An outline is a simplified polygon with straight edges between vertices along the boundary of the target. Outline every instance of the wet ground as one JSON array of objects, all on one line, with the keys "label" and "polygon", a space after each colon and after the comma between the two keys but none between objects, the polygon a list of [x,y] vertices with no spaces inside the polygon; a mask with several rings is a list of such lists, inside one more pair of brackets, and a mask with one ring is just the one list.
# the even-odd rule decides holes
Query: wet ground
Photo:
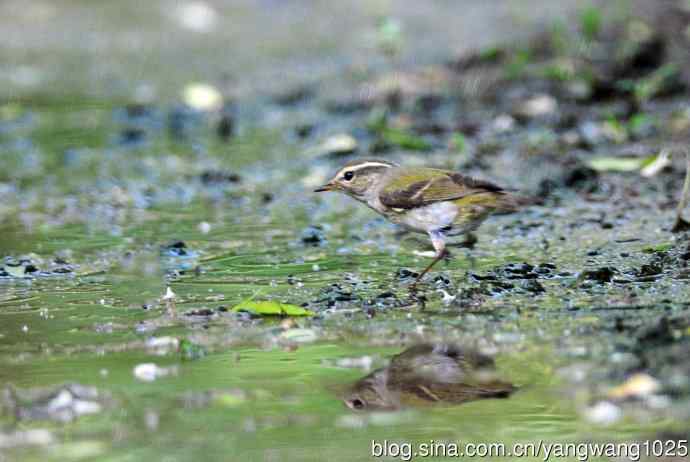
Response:
[{"label": "wet ground", "polygon": [[[445,49],[437,65],[394,67],[385,56],[400,56],[394,27],[383,28],[382,68],[333,87],[309,79],[265,95],[233,99],[206,87],[187,88],[186,102],[85,97],[63,101],[52,96],[6,100],[0,107],[0,318],[0,382],[3,386],[0,455],[10,460],[189,460],[193,458],[263,460],[367,460],[372,439],[407,441],[595,442],[687,439],[689,418],[690,252],[687,232],[670,232],[684,176],[684,148],[690,134],[688,91],[663,53],[664,41],[640,21],[611,22],[592,9],[575,17],[573,28],[557,22],[531,42],[461,54]],[[311,193],[343,163],[357,156],[457,169],[541,199],[520,213],[493,217],[480,228],[473,248],[453,247],[454,258],[435,267],[412,297],[409,286],[430,258],[427,240],[405,233],[346,197]],[[352,385],[412,345],[456,344],[494,358],[498,377],[518,388],[509,398],[401,406],[368,412],[352,410],[341,401]],[[275,301],[308,309],[314,316],[274,317],[232,309],[256,301]]]}]

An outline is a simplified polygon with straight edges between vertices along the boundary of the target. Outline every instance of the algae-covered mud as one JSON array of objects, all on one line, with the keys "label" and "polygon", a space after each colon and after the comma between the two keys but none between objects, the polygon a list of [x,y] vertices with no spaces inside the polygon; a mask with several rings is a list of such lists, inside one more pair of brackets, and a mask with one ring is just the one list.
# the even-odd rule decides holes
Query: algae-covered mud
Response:
[{"label": "algae-covered mud", "polygon": [[[12,69],[0,75],[14,85],[0,103],[0,460],[369,460],[383,452],[392,460],[421,458],[437,461],[470,443],[488,460],[516,460],[515,444],[579,444],[561,460],[687,459],[690,413],[690,245],[683,221],[674,227],[690,137],[690,106],[684,63],[673,58],[680,44],[654,17],[621,3],[603,10],[587,4],[560,13],[545,9],[538,24],[523,21],[520,34],[505,33],[455,47],[431,45],[460,32],[428,36],[424,18],[438,18],[439,25],[471,24],[473,19],[502,22],[471,1],[467,16],[452,17],[455,6],[441,3],[417,16],[382,4],[371,11],[359,5],[356,16],[368,24],[372,65],[351,59],[352,39],[344,29],[332,32],[351,39],[295,54],[270,50],[241,78],[249,54],[239,54],[229,81],[206,54],[180,47],[179,56],[198,56],[176,74],[142,66],[128,73],[115,52],[106,56],[64,40],[43,60],[52,29],[20,41],[15,34],[3,52]],[[312,193],[346,162],[362,158],[450,169],[495,182],[533,199],[518,212],[491,217],[469,238],[451,245],[452,258],[440,262],[412,291],[411,284],[434,255],[426,236],[408,233],[344,195]],[[178,23],[213,42],[225,21],[255,21],[263,2],[244,16],[216,3],[190,2]],[[63,7],[47,5],[0,20],[8,31],[30,17],[53,17],[52,28],[81,16],[108,14],[75,1]],[[70,53],[101,56],[116,78],[96,81],[97,71],[71,77]],[[630,443],[628,454],[584,454],[582,444]],[[62,82],[40,84],[43,64],[57,61]],[[289,79],[270,79],[272,59],[292,70]],[[681,18],[686,6],[668,3],[669,13]],[[292,9],[274,33],[295,22]],[[326,6],[314,1],[313,14],[327,14]],[[72,79],[95,79],[82,89]],[[545,460],[544,449],[524,459]]]}]

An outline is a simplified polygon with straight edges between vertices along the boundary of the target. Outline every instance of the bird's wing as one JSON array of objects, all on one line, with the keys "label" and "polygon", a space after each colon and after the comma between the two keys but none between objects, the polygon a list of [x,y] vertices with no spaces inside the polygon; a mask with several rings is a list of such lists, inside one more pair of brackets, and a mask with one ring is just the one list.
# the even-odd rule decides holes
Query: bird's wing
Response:
[{"label": "bird's wing", "polygon": [[449,172],[443,170],[421,169],[406,169],[395,174],[382,189],[379,194],[379,198],[382,204],[391,208],[409,209],[437,202],[455,200],[468,196],[487,192],[492,193],[503,194],[504,189],[487,181],[477,180],[459,173]]},{"label": "bird's wing", "polygon": [[436,403],[455,404],[461,404],[465,402],[486,398],[504,398],[508,397],[517,389],[513,384],[496,380],[491,382],[481,383],[453,383],[455,384],[429,382],[409,383],[401,385],[401,392],[413,395],[419,400]]}]

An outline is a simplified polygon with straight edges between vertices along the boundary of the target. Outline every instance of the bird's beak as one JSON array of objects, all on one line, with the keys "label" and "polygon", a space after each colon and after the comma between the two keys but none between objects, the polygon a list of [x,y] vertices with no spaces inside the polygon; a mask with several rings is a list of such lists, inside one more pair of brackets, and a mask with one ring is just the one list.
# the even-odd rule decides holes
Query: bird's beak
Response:
[{"label": "bird's beak", "polygon": [[315,189],[314,192],[322,192],[331,191],[334,189],[334,185],[331,183],[327,183]]}]

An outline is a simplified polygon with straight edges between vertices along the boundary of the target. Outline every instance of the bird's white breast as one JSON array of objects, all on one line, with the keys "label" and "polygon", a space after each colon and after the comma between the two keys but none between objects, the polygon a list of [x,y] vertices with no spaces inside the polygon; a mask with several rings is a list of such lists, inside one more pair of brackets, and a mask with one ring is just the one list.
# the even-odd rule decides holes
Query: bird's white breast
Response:
[{"label": "bird's white breast", "polygon": [[413,209],[401,213],[393,220],[396,222],[413,230],[421,232],[429,232],[452,225],[458,213],[458,207],[451,202],[438,202],[429,205]]}]

